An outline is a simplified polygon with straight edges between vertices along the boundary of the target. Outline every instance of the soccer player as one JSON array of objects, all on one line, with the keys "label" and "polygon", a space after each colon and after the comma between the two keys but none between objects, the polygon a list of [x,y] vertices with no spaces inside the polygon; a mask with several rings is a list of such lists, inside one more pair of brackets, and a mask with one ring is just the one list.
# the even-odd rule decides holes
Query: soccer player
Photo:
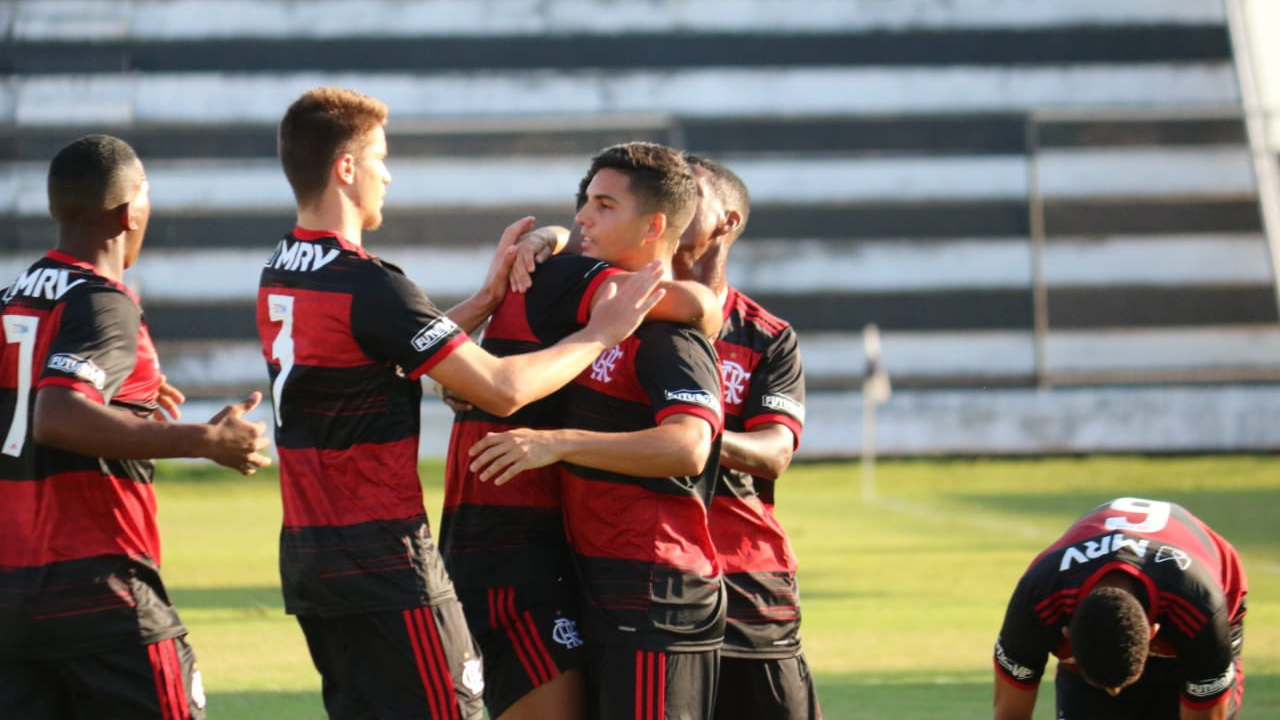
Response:
[{"label": "soccer player", "polygon": [[[710,340],[692,328],[659,322],[649,323],[600,358],[564,391],[563,429],[517,429],[488,436],[471,449],[482,480],[503,484],[522,471],[563,461],[563,499],[566,528],[585,596],[583,615],[589,716],[600,718],[709,718],[715,697],[719,649],[724,633],[724,594],[706,519],[716,471],[721,420],[719,374]],[[608,148],[594,158],[587,177],[586,202],[576,217],[586,257],[608,258],[624,268],[659,259],[666,269],[696,204],[696,184],[686,162],[675,150],[647,143],[630,143]]]},{"label": "soccer player", "polygon": [[1234,547],[1178,504],[1123,497],[1088,512],[1031,563],[1012,595],[994,651],[995,681],[995,717],[1000,720],[1030,719],[1048,653],[1059,657],[1056,680],[1057,716],[1066,720],[1120,718],[1202,720],[1234,718],[1245,692],[1241,659],[1247,583]]},{"label": "soccer player", "polygon": [[531,218],[515,223],[505,232],[487,282],[478,294],[443,315],[400,270],[365,251],[361,233],[378,228],[387,183],[386,106],[377,100],[345,89],[319,88],[304,94],[289,107],[279,128],[279,153],[297,204],[297,225],[280,243],[263,270],[258,300],[258,328],[272,383],[284,510],[280,554],[286,611],[297,616],[322,681],[325,706],[331,717],[480,717],[484,673],[453,588],[429,535],[417,467],[421,375],[426,374],[487,412],[501,417],[559,388],[634,328],[663,293],[652,293],[661,272],[656,265],[611,288],[595,306],[587,326],[554,346],[522,357],[494,358],[465,336],[489,315],[504,295],[514,239],[531,225]]},{"label": "soccer player", "polygon": [[[486,704],[492,717],[504,720],[583,717],[585,698],[582,677],[582,642],[578,630],[578,588],[563,527],[559,469],[542,467],[522,474],[518,481],[500,486],[481,481],[471,469],[470,448],[487,434],[522,427],[547,428],[560,426],[559,394],[527,406],[507,419],[454,403],[459,412],[452,429],[446,473],[446,493],[439,537],[445,566],[460,595],[467,620],[484,656]],[[502,301],[486,329],[482,347],[498,357],[539,350],[581,328],[609,286],[644,266],[637,258],[615,258],[606,253],[591,258],[572,253],[553,255]],[[721,321],[715,294],[695,282],[664,281],[665,297],[649,312],[648,319],[696,324],[705,335],[717,333]],[[522,238],[521,249],[560,250],[569,234],[562,228],[540,228],[536,237]],[[533,261],[522,255],[518,263]]]},{"label": "soccer player", "polygon": [[163,419],[161,407],[177,418],[182,394],[164,382],[149,331],[135,295],[122,282],[123,271],[137,261],[150,213],[149,185],[135,151],[123,141],[103,134],[78,138],[55,154],[48,173],[49,209],[58,227],[57,246],[23,272],[0,296],[0,432],[4,432],[0,456],[0,718],[204,718],[205,699],[193,651],[159,574],[161,558],[150,457],[205,457],[249,475],[270,460],[257,452],[266,446],[265,425],[240,419],[261,399],[257,393],[223,410],[207,424],[175,424]]},{"label": "soccer player", "polygon": [[814,682],[800,645],[800,610],[796,579],[797,561],[787,536],[773,512],[775,483],[789,465],[803,429],[805,392],[803,371],[795,332],[787,322],[776,317],[727,282],[726,269],[730,248],[744,230],[751,210],[748,191],[742,180],[728,168],[708,159],[685,154],[699,183],[699,208],[682,237],[673,264],[676,277],[695,279],[717,293],[725,320],[715,346],[719,356],[723,382],[724,420],[717,485],[711,508],[710,525],[728,596],[727,626],[720,667],[720,685],[735,690],[718,694],[715,717],[725,720],[747,717],[767,719],[821,718],[821,713]]}]

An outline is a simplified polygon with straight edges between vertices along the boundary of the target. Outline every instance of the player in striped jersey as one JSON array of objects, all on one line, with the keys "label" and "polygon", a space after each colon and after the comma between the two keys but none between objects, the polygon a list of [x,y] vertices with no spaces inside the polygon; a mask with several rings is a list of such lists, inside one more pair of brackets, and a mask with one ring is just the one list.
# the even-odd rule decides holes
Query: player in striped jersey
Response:
[{"label": "player in striped jersey", "polygon": [[1244,677],[1241,661],[1247,583],[1237,554],[1231,544],[1183,508],[1173,503],[1123,497],[1087,512],[1030,564],[1013,593],[994,649],[996,720],[1031,719],[1039,684],[1049,653],[1059,658],[1056,680],[1057,717],[1067,720],[1125,718],[1150,718],[1158,720],[1220,720],[1236,716],[1244,693]]},{"label": "player in striped jersey", "polygon": [[366,251],[362,232],[380,227],[387,183],[386,106],[378,100],[346,90],[319,87],[291,104],[280,125],[279,154],[297,203],[297,226],[284,237],[262,271],[258,301],[258,332],[272,382],[284,515],[280,544],[282,583],[287,612],[296,615],[321,676],[325,706],[331,717],[480,717],[484,684],[481,661],[427,525],[417,467],[421,379],[426,374],[489,413],[504,416],[560,387],[633,329],[662,293],[649,294],[659,280],[659,267],[643,268],[597,301],[587,324],[554,346],[521,356],[496,359],[466,337],[503,299],[514,239],[531,225],[531,218],[508,227],[482,291],[444,314],[399,269]]},{"label": "player in striped jersey", "polygon": [[0,718],[203,718],[205,701],[195,657],[159,574],[161,558],[151,457],[206,457],[250,475],[270,460],[256,451],[265,447],[264,426],[240,419],[261,398],[258,394],[225,409],[208,424],[176,424],[163,420],[161,407],[177,419],[182,394],[165,382],[137,296],[121,282],[124,270],[137,260],[150,212],[149,185],[134,149],[115,137],[97,135],[80,138],[60,150],[51,163],[48,180],[49,208],[59,230],[58,245],[6,287],[0,300],[0,421],[6,429],[0,455]]},{"label": "player in striped jersey", "polygon": [[716,717],[725,720],[742,717],[793,719],[822,717],[815,686],[800,644],[800,615],[796,557],[773,511],[776,483],[789,465],[803,428],[805,392],[803,372],[795,331],[726,281],[729,250],[745,229],[750,211],[749,193],[743,181],[728,168],[708,159],[686,154],[699,185],[699,207],[682,238],[673,263],[677,277],[698,280],[718,294],[725,319],[716,343],[723,383],[725,424],[720,450],[720,466],[710,519],[711,532],[725,576],[728,606],[725,642],[721,652],[721,684],[736,691],[718,695]]}]

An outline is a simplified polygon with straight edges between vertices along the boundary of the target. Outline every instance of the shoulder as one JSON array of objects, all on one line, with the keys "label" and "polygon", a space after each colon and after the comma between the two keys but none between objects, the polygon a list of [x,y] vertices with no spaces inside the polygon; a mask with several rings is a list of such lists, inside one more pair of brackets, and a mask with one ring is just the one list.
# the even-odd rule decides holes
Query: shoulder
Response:
[{"label": "shoulder", "polygon": [[787,321],[771,313],[755,300],[731,286],[728,300],[730,312],[737,314],[741,317],[744,325],[750,327],[763,334],[772,337],[779,337],[792,331],[791,324]]}]

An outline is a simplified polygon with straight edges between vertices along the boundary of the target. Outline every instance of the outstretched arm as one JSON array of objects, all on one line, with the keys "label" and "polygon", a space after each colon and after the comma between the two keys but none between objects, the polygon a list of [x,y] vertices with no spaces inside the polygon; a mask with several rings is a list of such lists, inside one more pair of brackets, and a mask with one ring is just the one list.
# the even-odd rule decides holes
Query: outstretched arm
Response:
[{"label": "outstretched arm", "polygon": [[703,419],[688,414],[675,414],[666,418],[656,427],[638,431],[613,433],[569,429],[547,430],[517,429],[501,433],[491,433],[471,447],[470,454],[474,459],[470,467],[484,481],[492,479],[500,486],[522,471],[542,467],[561,461],[607,471],[642,477],[686,476],[700,473],[708,461],[713,437],[711,426]]},{"label": "outstretched arm", "polygon": [[508,284],[508,277],[517,258],[517,252],[515,245],[518,239],[532,227],[534,219],[531,215],[514,222],[504,230],[491,262],[482,286],[470,297],[449,309],[445,314],[452,320],[467,334],[471,334],[491,316],[505,296]]},{"label": "outstretched arm", "polygon": [[264,422],[251,423],[242,419],[243,414],[252,410],[262,398],[256,391],[243,401],[226,407],[207,423],[183,424],[154,421],[102,405],[71,388],[51,385],[40,389],[36,397],[33,430],[35,442],[78,454],[118,460],[188,457],[206,458],[247,475],[270,464],[270,458],[258,453],[268,445]]},{"label": "outstretched arm", "polygon": [[465,343],[428,372],[432,378],[467,401],[492,414],[506,416],[531,402],[546,396],[570,382],[605,350],[614,346],[637,328],[645,315],[664,296],[661,290],[655,290],[662,270],[657,264],[652,264],[623,283],[609,288],[587,326],[553,346],[536,352],[496,358],[473,343]]}]

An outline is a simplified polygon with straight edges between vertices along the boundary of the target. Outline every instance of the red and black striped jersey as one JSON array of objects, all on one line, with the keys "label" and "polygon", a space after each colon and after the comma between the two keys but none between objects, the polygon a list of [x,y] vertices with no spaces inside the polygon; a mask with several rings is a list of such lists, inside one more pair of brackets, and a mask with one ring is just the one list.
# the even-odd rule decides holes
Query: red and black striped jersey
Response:
[{"label": "red and black striped jersey", "polygon": [[1011,597],[995,649],[994,665],[1002,678],[1023,687],[1037,686],[1050,653],[1070,664],[1073,650],[1061,632],[1069,623],[1076,605],[1108,572],[1121,571],[1134,576],[1145,590],[1150,621],[1161,626],[1151,645],[1151,658],[1176,658],[1177,677],[1169,680],[1182,684],[1183,703],[1191,707],[1206,707],[1225,699],[1235,680],[1233,659],[1239,648],[1232,645],[1232,628],[1241,625],[1245,612],[1246,580],[1237,553],[1228,542],[1183,508],[1169,502],[1122,498],[1088,512],[1031,563]]},{"label": "red and black striped jersey", "polygon": [[281,241],[262,272],[257,307],[259,335],[272,383],[276,445],[279,455],[284,518],[280,542],[282,587],[288,613],[331,616],[400,609],[452,599],[453,589],[430,537],[417,468],[421,394],[420,377],[469,339],[398,269],[333,234],[295,229]]},{"label": "red and black striped jersey", "polygon": [[718,465],[722,416],[719,375],[711,342],[691,328],[660,322],[643,325],[635,334],[603,354],[564,391],[564,427],[604,432],[633,432],[655,427],[672,414],[692,414],[712,425],[714,439],[708,463],[699,475],[684,477],[639,477],[563,463],[565,527],[585,592],[584,634],[596,643],[649,650],[698,651],[719,648],[724,632],[724,592],[708,526],[708,512]]},{"label": "red and black striped jersey", "polygon": [[[470,469],[469,449],[487,434],[519,427],[544,428],[560,426],[559,392],[527,406],[503,419],[477,408],[457,415],[451,433],[446,470],[446,491],[440,531],[440,546],[449,575],[458,587],[506,586],[551,579],[570,571],[570,559],[563,528],[559,469],[550,467],[527,471],[502,486],[480,481]],[[587,324],[594,294],[607,278],[622,271],[606,263],[576,254],[553,257],[536,269],[532,287],[524,294],[508,293],[486,327],[481,346],[497,357],[533,352],[553,345]]]},{"label": "red and black striped jersey", "polygon": [[35,394],[47,386],[67,387],[118,411],[149,415],[154,412],[161,379],[154,347],[137,300],[130,289],[98,274],[90,264],[55,249],[22,273],[0,298],[3,332],[0,353],[0,432],[5,433],[0,454],[0,655],[51,656],[89,651],[115,645],[153,642],[186,633],[157,574],[161,557],[150,461],[120,461],[84,456],[38,444],[32,437]]},{"label": "red and black striped jersey", "polygon": [[[775,481],[721,466],[711,510],[711,532],[724,575],[728,604],[726,635],[722,655],[738,657],[789,657],[798,652],[800,615],[796,577],[797,561],[785,532],[773,513]],[[768,423],[778,423],[790,428],[798,444],[804,421],[805,385],[796,334],[789,323],[774,316],[737,289],[730,287],[724,303],[724,322],[715,346],[720,359],[724,395],[725,431],[744,432]]]}]

